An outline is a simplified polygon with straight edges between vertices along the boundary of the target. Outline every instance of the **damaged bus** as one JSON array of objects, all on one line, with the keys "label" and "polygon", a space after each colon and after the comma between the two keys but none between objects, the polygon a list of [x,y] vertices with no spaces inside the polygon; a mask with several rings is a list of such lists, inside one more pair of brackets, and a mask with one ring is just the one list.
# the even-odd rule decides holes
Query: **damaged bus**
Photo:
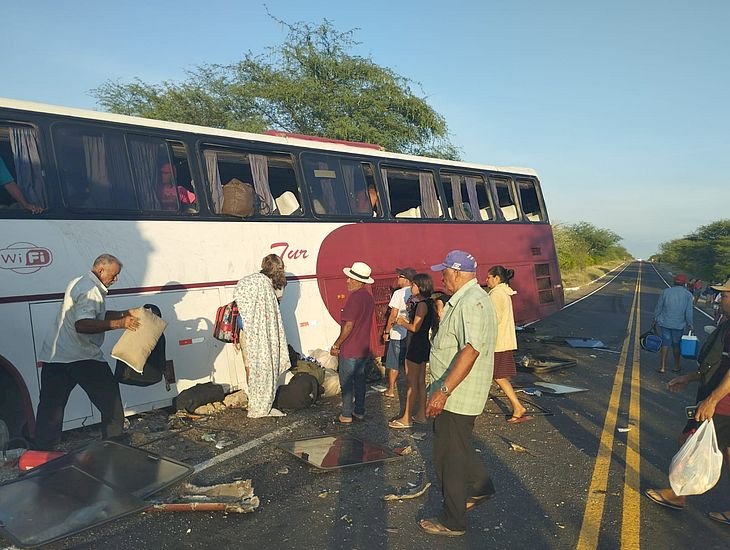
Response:
[{"label": "damaged bus", "polygon": [[[125,267],[108,296],[107,307],[116,311],[149,303],[158,305],[166,322],[167,356],[176,376],[174,384],[121,388],[127,414],[169,405],[176,393],[200,382],[215,381],[232,390],[246,386],[240,357],[233,348],[211,337],[216,308],[232,299],[233,288],[239,277],[259,270],[262,257],[273,252],[283,257],[289,280],[281,304],[288,343],[304,354],[329,347],[339,333],[338,318],[347,293],[342,268],[361,260],[372,266],[378,325],[382,330],[397,266],[425,271],[453,248],[467,249],[477,257],[482,284],[489,266],[499,263],[515,270],[515,319],[524,324],[561,309],[563,296],[551,227],[536,171],[524,168],[492,166],[391,153],[372,145],[277,133],[252,134],[11,100],[0,98],[0,156],[27,203],[44,209],[40,214],[23,207],[6,186],[0,188],[0,414],[15,435],[31,434],[40,388],[37,355],[59,307],[67,282],[87,270],[98,253],[107,252],[119,257]],[[78,387],[72,394],[65,415],[65,429],[99,421],[99,414]],[[253,203],[237,212],[223,212],[224,186],[236,181],[252,191]],[[120,333],[106,334],[104,349],[107,356]],[[375,329],[371,347],[377,355],[384,349]]]}]

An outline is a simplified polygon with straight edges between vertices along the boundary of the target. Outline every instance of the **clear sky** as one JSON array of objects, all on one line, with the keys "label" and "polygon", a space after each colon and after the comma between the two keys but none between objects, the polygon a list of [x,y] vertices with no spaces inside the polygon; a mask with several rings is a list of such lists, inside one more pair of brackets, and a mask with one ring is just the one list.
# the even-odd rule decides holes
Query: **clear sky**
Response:
[{"label": "clear sky", "polygon": [[[344,2],[340,0],[266,0],[270,13],[289,22],[330,20],[340,31],[357,27],[358,52],[418,82],[429,103],[447,119],[454,143],[462,149],[464,160],[489,164],[529,166],[539,172],[553,223],[585,221],[613,230],[624,238],[623,244],[637,257],[648,257],[662,241],[680,237],[706,223],[729,218],[730,126],[730,3],[725,0],[562,1],[492,0],[419,0]],[[85,108],[98,108],[89,91],[108,79],[126,82],[138,77],[147,82],[184,79],[185,69],[200,63],[234,63],[246,51],[260,53],[285,38],[285,29],[267,16],[265,4],[252,0],[114,2],[70,0],[5,0],[2,12],[5,56],[0,57],[0,96]]]}]

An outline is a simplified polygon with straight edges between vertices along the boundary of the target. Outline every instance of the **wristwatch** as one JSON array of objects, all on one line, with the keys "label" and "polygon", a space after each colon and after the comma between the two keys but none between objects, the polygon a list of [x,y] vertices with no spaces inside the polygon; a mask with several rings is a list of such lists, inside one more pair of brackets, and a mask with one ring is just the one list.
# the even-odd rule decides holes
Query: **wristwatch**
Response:
[{"label": "wristwatch", "polygon": [[447,384],[442,383],[439,389],[443,394],[447,396],[447,397],[451,395],[451,393],[446,385]]}]

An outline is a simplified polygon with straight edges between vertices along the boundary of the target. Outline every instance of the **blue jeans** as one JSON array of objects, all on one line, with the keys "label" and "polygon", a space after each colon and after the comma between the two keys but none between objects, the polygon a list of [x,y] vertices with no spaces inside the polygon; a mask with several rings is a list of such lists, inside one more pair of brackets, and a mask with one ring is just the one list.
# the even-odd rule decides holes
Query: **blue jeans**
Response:
[{"label": "blue jeans", "polygon": [[[364,415],[365,411],[365,394],[366,390],[365,381],[365,368],[369,358],[352,358],[350,359],[341,359],[338,366],[342,397],[342,416],[351,418],[353,414],[360,415]],[[354,398],[354,412],[353,409],[353,396]]]}]

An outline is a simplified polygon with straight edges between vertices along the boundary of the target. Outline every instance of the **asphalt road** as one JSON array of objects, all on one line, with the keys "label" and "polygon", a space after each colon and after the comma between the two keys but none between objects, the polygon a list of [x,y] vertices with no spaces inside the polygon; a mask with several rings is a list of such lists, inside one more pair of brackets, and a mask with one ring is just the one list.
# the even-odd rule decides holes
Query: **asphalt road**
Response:
[{"label": "asphalt road", "polygon": [[[528,406],[537,415],[529,422],[509,426],[501,409],[507,401],[497,391],[476,423],[474,443],[494,477],[498,492],[494,499],[470,512],[468,533],[461,538],[447,539],[426,535],[417,527],[417,519],[436,515],[440,505],[440,492],[432,470],[430,433],[417,440],[409,430],[388,430],[387,421],[399,413],[399,402],[374,392],[367,396],[367,420],[344,428],[333,423],[339,405],[336,398],[283,418],[248,420],[243,412],[230,410],[203,421],[190,421],[175,432],[166,429],[167,415],[161,411],[132,420],[132,429],[147,449],[196,465],[244,444],[247,449],[234,457],[209,466],[193,476],[192,482],[202,485],[250,478],[262,503],[256,511],[246,515],[213,513],[135,514],[48,546],[52,548],[126,549],[155,548],[314,548],[318,549],[503,548],[565,549],[580,548],[727,548],[730,528],[707,519],[707,511],[730,509],[726,472],[714,491],[690,499],[687,509],[679,513],[657,506],[641,494],[645,487],[665,487],[667,470],[684,422],[684,406],[693,404],[694,386],[675,396],[665,388],[671,374],[657,374],[658,355],[639,350],[638,335],[649,328],[658,296],[665,284],[650,263],[632,263],[585,290],[588,294],[558,313],[534,325],[537,332],[520,336],[520,353],[576,359],[575,367],[544,374],[520,373],[513,383],[528,387],[539,381],[585,388],[586,392],[526,398],[552,414]],[[393,448],[411,445],[414,452],[394,462],[321,472],[277,448],[277,442],[332,433],[349,433]],[[577,349],[543,342],[544,338],[566,336],[588,337],[601,339],[609,350]],[[400,502],[383,500],[384,494],[428,481],[433,481],[432,489],[420,498]],[[221,451],[200,437],[210,433],[233,443]],[[699,328],[710,320],[698,310],[694,325]],[[88,430],[66,436],[81,440],[90,435]],[[174,489],[156,497],[169,500],[175,497]],[[693,366],[684,360],[685,372]],[[10,545],[0,537],[0,547]]]}]

